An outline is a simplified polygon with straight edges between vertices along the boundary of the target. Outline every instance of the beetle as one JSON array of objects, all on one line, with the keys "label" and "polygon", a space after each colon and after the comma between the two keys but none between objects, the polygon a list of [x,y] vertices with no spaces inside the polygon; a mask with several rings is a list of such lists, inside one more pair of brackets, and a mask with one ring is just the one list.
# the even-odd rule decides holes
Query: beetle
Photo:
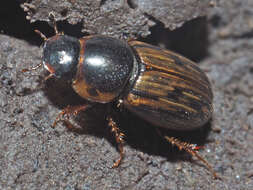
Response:
[{"label": "beetle", "polygon": [[[213,95],[210,83],[205,73],[192,61],[178,54],[171,51],[136,40],[124,41],[110,37],[101,35],[92,35],[83,37],[79,39],[58,32],[56,22],[52,14],[54,25],[55,35],[49,38],[37,30],[35,30],[44,40],[42,63],[35,67],[28,69],[24,69],[23,72],[30,71],[42,66],[50,73],[46,79],[53,77],[69,83],[77,94],[90,102],[90,105],[83,105],[72,107],[69,106],[60,112],[53,125],[54,127],[57,122],[71,115],[75,115],[81,111],[85,111],[96,103],[103,104],[117,103],[118,107],[123,107],[137,115],[157,127],[158,133],[169,142],[186,151],[201,160],[209,169],[216,179],[217,175],[208,162],[203,159],[197,152],[198,148],[196,145],[183,142],[175,138],[163,135],[159,128],[182,131],[187,131],[199,128],[209,121],[212,115],[213,110],[212,103]],[[124,155],[123,147],[124,136],[111,116],[108,115],[107,120],[112,132],[113,132],[120,152],[120,158],[114,163],[113,167],[118,167]]]}]

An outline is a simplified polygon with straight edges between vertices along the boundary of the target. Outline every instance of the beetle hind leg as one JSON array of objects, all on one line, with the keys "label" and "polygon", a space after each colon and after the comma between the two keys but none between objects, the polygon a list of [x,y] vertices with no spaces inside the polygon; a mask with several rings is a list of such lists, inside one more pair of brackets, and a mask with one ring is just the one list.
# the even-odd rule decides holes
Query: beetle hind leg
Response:
[{"label": "beetle hind leg", "polygon": [[157,129],[158,134],[164,138],[167,141],[173,145],[178,146],[176,147],[180,150],[183,150],[187,152],[192,156],[197,158],[201,161],[202,161],[212,174],[215,179],[221,179],[216,173],[213,168],[203,157],[198,154],[198,150],[201,148],[198,146],[195,145],[197,144],[192,144],[185,142],[179,140],[179,139],[172,137],[167,136],[163,136],[160,131],[160,130]]},{"label": "beetle hind leg", "polygon": [[124,156],[124,151],[123,147],[124,143],[124,136],[125,136],[121,131],[120,133],[120,129],[117,126],[116,122],[114,121],[112,117],[109,117],[107,118],[108,122],[108,126],[111,127],[111,132],[114,134],[115,138],[116,141],[118,145],[118,149],[120,153],[120,158],[116,161],[114,163],[112,167],[115,168],[119,166]]}]

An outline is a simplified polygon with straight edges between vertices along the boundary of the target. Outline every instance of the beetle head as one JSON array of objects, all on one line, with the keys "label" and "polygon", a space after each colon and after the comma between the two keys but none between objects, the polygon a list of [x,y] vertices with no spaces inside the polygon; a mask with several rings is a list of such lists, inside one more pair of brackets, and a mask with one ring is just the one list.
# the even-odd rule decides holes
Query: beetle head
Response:
[{"label": "beetle head", "polygon": [[55,77],[60,78],[64,80],[70,81],[73,77],[76,72],[77,66],[79,60],[80,46],[79,40],[73,37],[59,33],[57,27],[54,15],[50,12],[49,17],[53,22],[54,25],[55,35],[49,38],[47,38],[44,34],[37,30],[34,31],[39,34],[44,41],[43,52],[43,62],[38,65],[34,67],[26,69],[23,69],[22,72],[25,72],[35,70],[39,68],[39,67],[43,65],[45,69],[49,71],[50,74],[45,80],[49,79],[47,78]]},{"label": "beetle head", "polygon": [[54,76],[63,79],[70,80],[72,79],[76,72],[78,62],[79,58],[80,46],[78,39],[65,35],[56,33],[56,35],[46,40],[44,44],[43,51],[43,65],[50,73],[49,77]]}]

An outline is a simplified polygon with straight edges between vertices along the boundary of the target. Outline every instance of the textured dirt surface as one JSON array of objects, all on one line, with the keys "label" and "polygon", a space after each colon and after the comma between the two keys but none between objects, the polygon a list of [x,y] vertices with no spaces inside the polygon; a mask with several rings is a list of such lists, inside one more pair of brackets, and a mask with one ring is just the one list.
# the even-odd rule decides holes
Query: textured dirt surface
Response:
[{"label": "textured dirt surface", "polygon": [[82,31],[92,34],[104,34],[116,37],[127,37],[146,36],[150,33],[149,28],[155,24],[155,22],[162,22],[167,28],[174,29],[180,27],[184,22],[205,14],[210,5],[210,0],[199,1],[197,0],[190,0],[178,2],[177,0],[166,1],[162,0],[156,0],[152,1],[146,0],[85,0],[87,1],[79,0],[56,0],[52,1],[42,0],[36,0],[26,3],[22,6],[27,13],[27,17],[31,22],[48,20],[48,12],[53,11],[57,20],[66,20],[72,24],[79,24],[83,26]]},{"label": "textured dirt surface", "polygon": [[[172,1],[159,7],[163,1],[154,1],[154,5],[146,1],[91,1],[95,4],[77,4],[88,1],[52,1],[51,10],[44,6],[46,1],[31,1],[36,6],[28,16],[36,22],[31,24],[25,19],[27,15],[23,11],[19,3],[25,3],[21,0],[14,3],[6,4],[0,8],[0,93],[0,189],[78,189],[82,190],[95,189],[183,189],[208,189],[249,190],[253,189],[253,56],[253,1],[221,0],[208,5],[210,1],[183,1],[196,6],[188,6]],[[213,85],[214,97],[214,117],[207,125],[196,131],[190,132],[183,132],[165,131],[170,135],[176,136],[183,140],[206,146],[199,153],[208,160],[223,180],[214,180],[210,173],[202,163],[166,143],[156,134],[154,126],[144,122],[130,113],[123,111],[118,118],[122,131],[126,134],[125,150],[126,154],[125,159],[119,168],[111,169],[112,163],[119,157],[114,140],[105,121],[106,113],[102,105],[81,114],[72,120],[74,124],[80,127],[80,131],[69,131],[61,122],[53,129],[52,124],[59,111],[67,105],[74,105],[86,103],[69,88],[54,80],[43,83],[45,73],[41,70],[24,74],[19,71],[23,69],[40,63],[42,51],[40,47],[41,41],[33,31],[36,27],[48,36],[53,35],[53,31],[46,22],[48,11],[56,11],[57,20],[65,20],[59,22],[59,28],[71,35],[79,37],[84,34],[80,31],[110,34],[121,38],[122,34],[128,36],[148,36],[140,39],[156,45],[160,45],[174,50],[194,60],[199,62],[200,67],[206,71]],[[113,13],[108,21],[104,18],[105,12]],[[163,12],[166,6],[171,7],[174,11]],[[102,13],[98,10],[93,14],[94,7],[102,7]],[[87,15],[82,18],[78,17],[87,9]],[[206,17],[192,19],[206,13]],[[60,9],[64,7],[68,7],[68,12]],[[106,21],[97,22],[98,18]],[[175,30],[169,31],[165,26]],[[124,26],[120,26],[118,22],[122,22]],[[107,27],[112,23],[111,30]],[[122,16],[123,21],[117,20]],[[136,18],[136,25],[132,23]],[[124,20],[129,20],[128,25]]]}]

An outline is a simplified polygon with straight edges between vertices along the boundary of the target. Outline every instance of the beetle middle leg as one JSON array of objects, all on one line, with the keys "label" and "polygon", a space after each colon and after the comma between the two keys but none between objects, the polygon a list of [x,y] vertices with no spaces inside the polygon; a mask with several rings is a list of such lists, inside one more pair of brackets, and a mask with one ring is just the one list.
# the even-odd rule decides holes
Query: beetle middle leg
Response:
[{"label": "beetle middle leg", "polygon": [[54,122],[52,126],[53,127],[57,126],[56,125],[59,121],[63,121],[66,125],[68,129],[73,129],[73,125],[69,122],[69,117],[72,115],[76,116],[79,112],[87,110],[87,109],[92,106],[90,105],[80,105],[76,106],[68,106],[59,113]]},{"label": "beetle middle leg", "polygon": [[121,132],[120,133],[120,129],[118,128],[116,123],[110,115],[108,118],[107,116],[108,126],[111,127],[111,132],[114,133],[115,138],[118,145],[118,149],[120,153],[120,158],[116,161],[114,162],[113,167],[114,168],[118,167],[120,164],[124,156],[124,151],[123,147],[124,143],[124,139],[123,139],[125,135]]}]

